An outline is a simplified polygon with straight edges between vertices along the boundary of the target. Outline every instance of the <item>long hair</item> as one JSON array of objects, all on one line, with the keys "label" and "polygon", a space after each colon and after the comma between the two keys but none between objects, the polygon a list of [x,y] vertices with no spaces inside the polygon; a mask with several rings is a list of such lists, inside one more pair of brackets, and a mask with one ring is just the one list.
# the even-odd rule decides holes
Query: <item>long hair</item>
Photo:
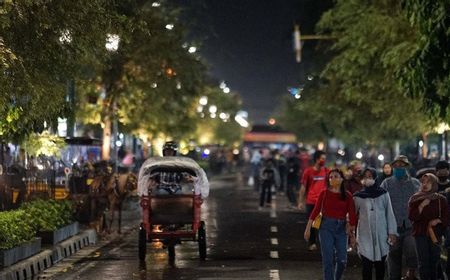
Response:
[{"label": "long hair", "polygon": [[347,196],[345,186],[343,183],[343,182],[345,179],[343,172],[339,169],[335,168],[329,171],[326,177],[326,181],[327,187],[328,188],[332,187],[330,186],[329,177],[331,173],[338,173],[340,176],[342,180],[340,187],[341,200],[346,200]]}]

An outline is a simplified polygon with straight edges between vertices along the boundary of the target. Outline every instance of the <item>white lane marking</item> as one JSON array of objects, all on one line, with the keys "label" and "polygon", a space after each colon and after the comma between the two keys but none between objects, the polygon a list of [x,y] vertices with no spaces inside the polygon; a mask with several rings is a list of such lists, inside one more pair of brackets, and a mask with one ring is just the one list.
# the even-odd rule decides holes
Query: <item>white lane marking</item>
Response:
[{"label": "white lane marking", "polygon": [[273,280],[280,280],[279,271],[280,270],[270,270],[270,279]]},{"label": "white lane marking", "polygon": [[277,226],[271,226],[271,232],[274,233],[278,232]]},{"label": "white lane marking", "polygon": [[274,259],[278,259],[279,257],[278,251],[271,251],[270,254],[270,258]]},{"label": "white lane marking", "polygon": [[278,245],[279,243],[278,244],[278,239],[276,238],[271,238],[271,244],[274,245]]},{"label": "white lane marking", "polygon": [[272,218],[277,218],[277,215],[275,211],[271,211],[270,216]]}]

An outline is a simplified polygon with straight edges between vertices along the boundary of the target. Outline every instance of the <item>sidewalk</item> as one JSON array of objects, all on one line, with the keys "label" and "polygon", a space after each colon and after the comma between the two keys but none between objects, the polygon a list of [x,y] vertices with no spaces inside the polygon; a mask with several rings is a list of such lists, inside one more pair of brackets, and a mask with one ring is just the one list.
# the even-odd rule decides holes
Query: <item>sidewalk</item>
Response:
[{"label": "sidewalk", "polygon": [[[81,228],[80,233],[54,246],[42,246],[41,252],[8,267],[0,269],[0,280],[15,280],[30,279],[35,276],[38,279],[47,279],[46,275],[52,274],[52,267],[61,262],[62,260],[72,256],[82,251],[93,252],[121,237],[116,233],[117,227],[117,212],[112,229],[114,232],[109,235],[102,235],[99,237],[94,229],[86,227]],[[140,209],[139,204],[135,198],[127,201],[122,212],[122,235],[127,234],[138,226],[136,221],[136,217],[140,217]]]}]

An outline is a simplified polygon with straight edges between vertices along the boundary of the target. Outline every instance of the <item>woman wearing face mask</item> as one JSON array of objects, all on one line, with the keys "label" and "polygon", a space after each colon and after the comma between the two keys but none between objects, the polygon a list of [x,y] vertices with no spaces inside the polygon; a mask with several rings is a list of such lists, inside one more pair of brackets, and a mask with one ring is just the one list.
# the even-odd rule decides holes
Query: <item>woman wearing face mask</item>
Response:
[{"label": "woman wearing face mask", "polygon": [[[323,275],[325,280],[337,280],[341,279],[347,263],[347,241],[350,235],[352,245],[355,241],[354,230],[356,222],[355,205],[351,193],[345,190],[343,183],[344,177],[343,173],[338,169],[332,169],[329,173],[326,181],[327,185],[327,189],[322,191],[319,196],[318,200],[309,218],[304,235],[305,239],[309,241],[313,220],[322,212],[322,221],[319,230],[319,235],[321,247],[321,251],[323,266]],[[350,227],[346,227],[347,221],[348,214]]]},{"label": "woman wearing face mask", "polygon": [[361,182],[364,187],[364,189],[354,194],[355,207],[358,218],[358,223],[356,240],[357,244],[358,252],[362,260],[362,280],[368,280],[372,279],[372,268],[375,267],[376,280],[380,280],[384,279],[385,271],[385,262],[389,249],[389,244],[395,243],[397,231],[397,225],[393,211],[389,195],[386,190],[379,187],[376,183],[377,173],[375,169],[371,168],[366,168],[362,174],[363,176]]},{"label": "woman wearing face mask", "polygon": [[437,270],[440,258],[440,245],[441,239],[448,222],[448,205],[445,197],[437,193],[438,187],[438,179],[433,173],[426,173],[421,179],[421,186],[419,192],[412,196],[409,202],[408,214],[413,226],[413,234],[415,241],[418,256],[420,279],[437,279]]}]

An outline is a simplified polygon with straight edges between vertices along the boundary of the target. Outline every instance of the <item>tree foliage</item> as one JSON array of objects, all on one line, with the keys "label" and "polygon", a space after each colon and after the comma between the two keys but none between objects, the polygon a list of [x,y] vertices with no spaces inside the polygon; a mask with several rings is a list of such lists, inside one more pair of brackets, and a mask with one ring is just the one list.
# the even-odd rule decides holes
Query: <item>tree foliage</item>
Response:
[{"label": "tree foliage", "polygon": [[[171,9],[166,5],[155,7],[152,3],[129,0],[116,3],[114,10],[120,20],[108,33],[117,34],[120,38],[118,50],[107,55],[105,60],[91,66],[94,73],[90,79],[79,82],[79,115],[85,122],[100,124],[107,129],[113,117],[117,117],[124,129],[135,134],[151,136],[162,134],[176,138],[182,137],[195,129],[195,114],[194,99],[199,95],[205,71],[203,64],[197,55],[188,52],[188,46],[185,42],[185,31],[182,25],[178,21],[178,11]],[[170,24],[174,28],[166,28]]]},{"label": "tree foliage", "polygon": [[4,139],[9,140],[20,139],[30,132],[42,130],[45,120],[49,123],[54,122],[57,117],[67,114],[68,109],[65,102],[66,83],[68,79],[76,76],[77,66],[90,56],[96,56],[93,50],[100,44],[100,32],[105,29],[110,19],[106,10],[106,2],[101,0],[62,1],[46,0],[33,1],[23,0],[10,0],[2,2],[0,9],[0,136]]},{"label": "tree foliage", "polygon": [[[399,1],[387,1],[341,0],[336,3],[335,7],[323,15],[317,27],[319,32],[330,34],[336,38],[329,49],[331,57],[321,74],[322,82],[305,90],[304,97],[294,105],[287,106],[295,117],[290,116],[291,127],[299,127],[299,136],[306,135],[310,131],[316,131],[317,137],[328,137],[333,136],[351,142],[364,143],[407,139],[424,130],[428,122],[421,110],[421,101],[407,97],[395,78],[395,74],[409,59],[417,48],[417,34],[410,26],[405,15],[400,6]],[[314,126],[316,130],[309,130]]]},{"label": "tree foliage", "polygon": [[[202,90],[202,95],[208,98],[208,105],[204,106],[200,106],[202,112],[197,113],[198,122],[197,131],[193,138],[197,139],[197,142],[201,144],[217,144],[231,146],[242,141],[243,129],[234,121],[234,117],[241,108],[242,103],[237,93],[233,92],[226,94],[221,91],[218,87],[207,86]],[[217,107],[217,110],[213,119],[208,109],[213,105]]]},{"label": "tree foliage", "polygon": [[448,108],[450,104],[450,10],[450,2],[447,0],[405,0],[404,2],[410,23],[418,32],[418,46],[404,68],[397,72],[405,89],[412,97],[422,97],[425,107],[432,116],[437,116],[448,121],[450,118],[450,112]]}]

